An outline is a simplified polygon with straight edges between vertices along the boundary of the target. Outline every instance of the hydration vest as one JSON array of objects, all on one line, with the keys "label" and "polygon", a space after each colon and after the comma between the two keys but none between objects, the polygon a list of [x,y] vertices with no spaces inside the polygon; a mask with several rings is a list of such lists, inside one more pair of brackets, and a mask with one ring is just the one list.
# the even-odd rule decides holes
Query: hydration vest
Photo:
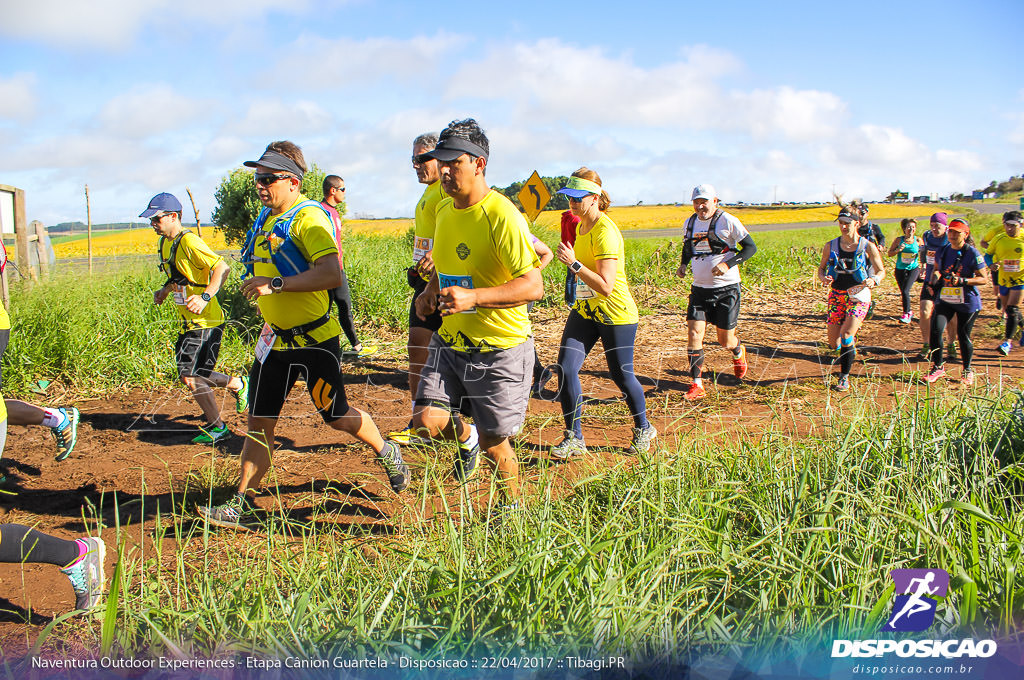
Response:
[{"label": "hydration vest", "polygon": [[169,280],[164,284],[171,283],[178,285],[189,285],[198,286],[203,285],[192,281],[185,276],[176,266],[175,262],[177,250],[184,235],[192,232],[187,229],[183,229],[172,241],[169,250],[168,258],[163,260],[163,245],[167,237],[161,236],[157,249],[160,260],[159,269],[167,275]]},{"label": "hydration vest", "polygon": [[[263,208],[247,234],[245,244],[241,252],[241,261],[247,276],[253,276],[253,263],[271,263],[276,267],[282,277],[293,276],[309,269],[310,265],[290,235],[290,231],[293,220],[300,210],[310,207],[314,207],[322,211],[330,222],[330,216],[319,202],[307,199],[294,206],[278,217],[270,233],[266,235],[271,258],[258,258],[253,255],[257,238],[263,233],[263,227],[270,215],[270,208]],[[280,245],[275,249],[274,244],[275,240],[280,240]]]},{"label": "hydration vest", "polygon": [[850,269],[841,266],[840,258],[843,253],[840,247],[840,238],[838,237],[830,241],[830,253],[827,274],[835,280],[838,275],[850,275],[856,284],[863,283],[870,275],[866,253],[866,249],[868,241],[865,237],[859,236],[856,249],[853,254],[853,265]]},{"label": "hydration vest", "polygon": [[718,255],[729,252],[730,248],[726,242],[717,236],[716,225],[723,212],[721,209],[716,209],[715,213],[711,216],[708,227],[707,234],[708,245],[710,249],[710,253],[693,253],[693,232],[697,216],[696,214],[691,215],[687,221],[685,231],[685,238],[684,247],[689,249],[690,257],[705,257],[713,255]]}]

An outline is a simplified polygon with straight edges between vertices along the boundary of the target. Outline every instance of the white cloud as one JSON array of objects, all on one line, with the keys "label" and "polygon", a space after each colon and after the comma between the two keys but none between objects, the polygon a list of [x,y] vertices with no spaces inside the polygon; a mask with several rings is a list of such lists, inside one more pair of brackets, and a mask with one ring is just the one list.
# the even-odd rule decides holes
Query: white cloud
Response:
[{"label": "white cloud", "polygon": [[141,2],[137,0],[50,0],[46,2],[13,2],[4,4],[0,33],[17,39],[36,40],[55,45],[97,47],[114,51],[127,48],[146,27],[155,24],[165,25],[162,20],[174,21],[173,26],[191,28],[190,24],[224,26],[240,21],[255,21],[269,10],[299,14],[307,11],[311,3],[307,0],[294,0],[284,5],[273,0],[148,0]]},{"label": "white cloud", "polygon": [[230,124],[228,132],[234,135],[264,137],[276,139],[296,139],[308,135],[321,133],[330,129],[333,122],[332,116],[314,101],[306,100],[285,101],[279,98],[267,98],[253,102],[239,122]]},{"label": "white cloud", "polygon": [[269,77],[272,82],[295,88],[324,88],[337,89],[345,85],[360,82],[377,83],[382,78],[392,78],[404,85],[418,81],[423,88],[431,89],[444,57],[470,42],[469,38],[441,31],[432,36],[418,36],[408,39],[375,37],[359,40],[347,38],[324,38],[312,35],[300,35],[291,45],[280,48],[280,54],[285,56],[278,60],[274,74]]},{"label": "white cloud", "polygon": [[778,134],[795,141],[806,141],[826,138],[836,133],[847,114],[846,104],[837,96],[831,93],[812,90],[798,91],[786,85],[772,90],[757,90],[747,93],[735,92],[724,100],[723,121],[733,120],[735,128],[748,132],[757,139],[766,139]]},{"label": "white cloud", "polygon": [[5,118],[19,120],[26,120],[32,117],[36,109],[36,97],[35,93],[36,75],[29,73],[18,73],[9,78],[0,78],[0,118]]},{"label": "white cloud", "polygon": [[142,138],[180,129],[191,122],[203,119],[208,120],[217,107],[214,101],[193,99],[177,92],[167,84],[154,84],[136,88],[130,92],[115,96],[104,105],[96,119],[106,131],[127,137]]}]

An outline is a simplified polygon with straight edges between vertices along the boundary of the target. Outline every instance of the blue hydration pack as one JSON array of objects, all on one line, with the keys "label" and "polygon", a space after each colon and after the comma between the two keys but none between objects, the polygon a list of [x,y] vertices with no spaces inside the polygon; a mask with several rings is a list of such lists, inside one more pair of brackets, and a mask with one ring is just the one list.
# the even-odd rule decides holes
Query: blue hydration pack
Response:
[{"label": "blue hydration pack", "polygon": [[827,274],[834,279],[839,275],[850,275],[856,284],[863,283],[871,274],[866,254],[868,239],[861,236],[858,240],[857,246],[853,256],[853,266],[848,269],[842,266],[840,262],[840,238],[833,239],[830,243],[830,251]]},{"label": "blue hydration pack", "polygon": [[[246,236],[245,244],[241,252],[241,262],[245,269],[245,278],[253,276],[253,263],[271,263],[276,267],[282,277],[293,276],[309,269],[310,265],[291,237],[290,231],[293,220],[300,210],[310,207],[315,207],[322,211],[330,222],[330,216],[319,202],[308,199],[297,204],[278,217],[270,233],[266,236],[271,254],[270,258],[258,258],[253,255],[257,238],[262,234],[263,227],[270,215],[270,208],[263,208]],[[277,239],[281,240],[280,246],[275,250],[272,243]]]}]

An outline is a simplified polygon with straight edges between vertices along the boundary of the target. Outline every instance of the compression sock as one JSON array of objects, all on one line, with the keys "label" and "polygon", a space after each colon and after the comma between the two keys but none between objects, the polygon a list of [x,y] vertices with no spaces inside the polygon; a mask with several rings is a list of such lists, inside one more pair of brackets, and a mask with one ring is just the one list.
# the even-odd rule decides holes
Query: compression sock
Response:
[{"label": "compression sock", "polygon": [[856,353],[856,349],[853,337],[845,337],[841,339],[840,358],[840,370],[842,375],[847,375],[851,372]]},{"label": "compression sock", "polygon": [[51,428],[56,427],[62,423],[65,417],[57,409],[47,408],[43,408],[44,416],[41,424],[42,426]]},{"label": "compression sock", "polygon": [[1006,305],[1006,322],[1005,339],[1009,340],[1014,338],[1017,331],[1020,325],[1021,320],[1019,307],[1016,305]]},{"label": "compression sock", "polygon": [[85,546],[77,541],[61,539],[20,524],[1,524],[0,529],[0,562],[13,563],[39,562],[56,565],[63,568],[69,566],[78,560],[86,551]]},{"label": "compression sock", "polygon": [[688,350],[688,356],[689,360],[691,377],[696,385],[702,385],[701,377],[704,360],[704,350],[702,348],[698,350]]},{"label": "compression sock", "polygon": [[738,359],[743,355],[743,347],[742,343],[741,343],[731,350],[735,358]]}]

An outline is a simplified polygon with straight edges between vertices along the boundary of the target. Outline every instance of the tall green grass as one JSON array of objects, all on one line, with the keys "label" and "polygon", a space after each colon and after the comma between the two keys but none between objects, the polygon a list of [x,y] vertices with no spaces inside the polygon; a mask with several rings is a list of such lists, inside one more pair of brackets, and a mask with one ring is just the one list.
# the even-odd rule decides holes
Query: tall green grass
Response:
[{"label": "tall green grass", "polygon": [[[619,653],[667,659],[693,646],[745,649],[806,644],[876,632],[891,611],[891,568],[940,567],[952,575],[951,588],[928,635],[937,638],[974,630],[987,637],[1013,634],[1024,616],[1024,583],[1019,570],[1024,532],[1024,418],[1016,394],[960,399],[918,398],[881,413],[866,399],[841,417],[833,410],[827,436],[798,441],[774,430],[722,440],[687,439],[671,443],[668,450],[610,468],[598,467],[563,494],[559,469],[541,469],[520,514],[498,527],[478,515],[470,520],[465,496],[424,522],[417,513],[441,488],[447,465],[430,466],[414,484],[408,510],[392,520],[400,533],[391,538],[332,523],[325,507],[298,536],[272,521],[265,536],[210,533],[202,525],[157,518],[157,538],[175,538],[156,553],[127,553],[122,564],[114,648],[120,652],[202,656],[244,652],[262,655],[479,655]],[[191,499],[203,501],[218,490],[200,490]]]}]

